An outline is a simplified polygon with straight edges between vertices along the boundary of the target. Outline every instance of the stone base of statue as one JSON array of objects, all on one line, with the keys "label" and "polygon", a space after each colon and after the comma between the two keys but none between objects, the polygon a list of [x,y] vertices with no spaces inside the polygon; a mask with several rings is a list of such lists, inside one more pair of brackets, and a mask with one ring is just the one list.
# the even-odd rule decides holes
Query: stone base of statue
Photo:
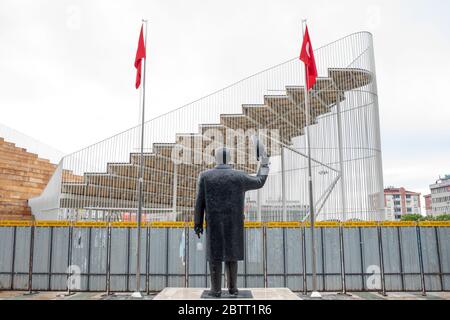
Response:
[{"label": "stone base of statue", "polygon": [[237,300],[291,300],[302,300],[299,296],[287,288],[244,288],[239,290],[238,296],[233,296],[229,294],[227,289],[222,289],[222,296],[219,298],[213,297],[209,295],[209,289],[205,288],[164,288],[159,294],[155,296],[154,300]]}]

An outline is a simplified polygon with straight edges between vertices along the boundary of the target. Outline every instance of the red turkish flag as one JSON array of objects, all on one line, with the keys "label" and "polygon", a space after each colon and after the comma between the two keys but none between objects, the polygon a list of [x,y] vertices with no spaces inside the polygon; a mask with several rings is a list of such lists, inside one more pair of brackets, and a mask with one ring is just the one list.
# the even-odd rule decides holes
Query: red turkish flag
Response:
[{"label": "red turkish flag", "polygon": [[141,79],[141,69],[142,59],[146,58],[146,52],[143,35],[143,24],[141,27],[137,50],[134,65],[137,70],[136,77],[135,87],[138,89],[140,85]]},{"label": "red turkish flag", "polygon": [[302,47],[300,55],[300,60],[304,62],[305,66],[306,74],[306,80],[307,90],[311,89],[315,85],[318,74],[315,61],[314,54],[310,38],[309,36],[308,27],[306,26]]}]

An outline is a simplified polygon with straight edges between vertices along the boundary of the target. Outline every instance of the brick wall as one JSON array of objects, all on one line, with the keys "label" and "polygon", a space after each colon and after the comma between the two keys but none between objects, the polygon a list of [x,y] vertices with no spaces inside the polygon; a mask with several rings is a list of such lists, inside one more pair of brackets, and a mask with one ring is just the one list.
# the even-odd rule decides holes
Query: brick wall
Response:
[{"label": "brick wall", "polygon": [[47,184],[57,165],[52,164],[47,160],[38,158],[36,154],[30,153],[25,149],[17,147],[12,143],[6,141],[0,137],[0,220],[28,220],[32,219],[31,212],[27,202],[29,198],[39,195]]}]

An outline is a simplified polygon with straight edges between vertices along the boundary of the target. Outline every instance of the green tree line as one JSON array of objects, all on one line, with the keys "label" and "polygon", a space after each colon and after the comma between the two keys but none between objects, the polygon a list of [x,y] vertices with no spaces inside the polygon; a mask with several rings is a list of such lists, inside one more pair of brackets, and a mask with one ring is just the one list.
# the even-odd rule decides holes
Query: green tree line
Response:
[{"label": "green tree line", "polygon": [[445,214],[437,216],[423,216],[419,214],[406,214],[401,216],[401,221],[450,221],[450,214]]}]

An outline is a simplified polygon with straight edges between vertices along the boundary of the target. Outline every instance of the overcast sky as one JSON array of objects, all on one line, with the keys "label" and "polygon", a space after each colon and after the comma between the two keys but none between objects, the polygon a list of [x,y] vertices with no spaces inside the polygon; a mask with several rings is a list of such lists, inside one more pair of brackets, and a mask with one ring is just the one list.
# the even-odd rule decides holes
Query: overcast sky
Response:
[{"label": "overcast sky", "polygon": [[334,1],[245,0],[209,1],[204,0],[86,1],[0,0],[0,122],[65,152],[73,152],[137,124],[139,98],[134,86],[135,71],[133,65],[141,17],[149,18],[147,83],[148,107],[146,120],[176,108],[249,75],[298,55],[301,39],[300,19],[307,16],[314,47],[319,47],[353,32],[366,30],[373,33],[378,81],[385,185],[401,186],[424,193],[430,192],[428,186],[441,174],[450,173],[450,104],[448,100],[450,65],[450,0],[410,1],[364,1],[360,0]]}]

